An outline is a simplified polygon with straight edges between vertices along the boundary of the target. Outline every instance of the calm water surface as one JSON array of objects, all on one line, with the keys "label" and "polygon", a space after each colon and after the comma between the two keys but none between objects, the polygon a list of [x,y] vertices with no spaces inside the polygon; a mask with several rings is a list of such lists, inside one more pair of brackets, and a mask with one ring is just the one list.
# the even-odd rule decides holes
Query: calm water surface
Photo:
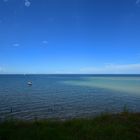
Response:
[{"label": "calm water surface", "polygon": [[[131,111],[140,112],[140,75],[0,75],[0,118],[11,117],[11,116],[17,118],[22,119],[26,119],[28,120],[36,118],[34,117],[41,118],[55,118],[66,119],[78,117],[87,117],[94,116],[106,111],[114,112],[114,113],[122,111],[124,106],[127,106]],[[28,87],[27,83],[28,81],[32,81],[33,85]],[[12,107],[12,112],[10,111]]]}]

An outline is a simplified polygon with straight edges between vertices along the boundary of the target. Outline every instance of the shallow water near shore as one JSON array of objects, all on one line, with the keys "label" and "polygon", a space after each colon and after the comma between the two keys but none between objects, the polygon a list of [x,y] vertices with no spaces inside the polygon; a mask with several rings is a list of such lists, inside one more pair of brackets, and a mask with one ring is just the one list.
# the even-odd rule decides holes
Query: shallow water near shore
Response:
[{"label": "shallow water near shore", "polygon": [[[52,118],[65,119],[83,117],[89,117],[97,115],[103,112],[110,111],[108,112],[116,113],[122,111],[125,105],[130,111],[139,112],[140,110],[140,75],[0,75],[0,118],[11,117],[11,116],[15,118],[29,120],[36,118],[42,119],[47,118]],[[32,86],[28,86],[26,82],[30,81],[34,84]]]}]

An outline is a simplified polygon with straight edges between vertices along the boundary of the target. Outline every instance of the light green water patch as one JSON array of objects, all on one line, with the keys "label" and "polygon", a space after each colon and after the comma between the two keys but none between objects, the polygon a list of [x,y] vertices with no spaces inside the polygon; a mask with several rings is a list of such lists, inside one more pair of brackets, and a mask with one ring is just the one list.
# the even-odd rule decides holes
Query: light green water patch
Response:
[{"label": "light green water patch", "polygon": [[83,86],[94,87],[107,89],[116,91],[125,92],[129,93],[138,94],[140,95],[140,77],[87,77],[83,78],[79,79],[81,80],[66,81],[63,83],[72,85]]}]

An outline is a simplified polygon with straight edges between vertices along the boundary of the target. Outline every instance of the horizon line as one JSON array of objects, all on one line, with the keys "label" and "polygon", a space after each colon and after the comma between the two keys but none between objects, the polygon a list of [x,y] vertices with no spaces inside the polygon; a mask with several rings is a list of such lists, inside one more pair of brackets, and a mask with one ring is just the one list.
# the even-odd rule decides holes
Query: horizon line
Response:
[{"label": "horizon line", "polygon": [[4,73],[3,74],[1,73],[0,75],[140,75],[140,73],[136,74],[131,73],[125,74],[127,73],[119,73],[117,74],[118,73],[114,74],[109,73],[111,74],[107,73],[109,74],[103,73],[102,74],[100,73],[101,74],[88,73],[83,74],[85,73],[45,73],[47,74],[43,73],[37,73],[39,74],[31,73],[26,74],[22,73],[6,73],[8,74]]}]

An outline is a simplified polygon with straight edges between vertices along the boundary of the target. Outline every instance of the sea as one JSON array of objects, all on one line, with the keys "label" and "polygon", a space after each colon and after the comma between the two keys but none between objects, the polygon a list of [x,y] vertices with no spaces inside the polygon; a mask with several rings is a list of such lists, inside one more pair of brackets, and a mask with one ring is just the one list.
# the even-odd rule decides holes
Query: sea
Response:
[{"label": "sea", "polygon": [[[21,119],[25,120],[42,119],[64,119],[82,118],[93,117],[100,114],[108,112],[111,113],[117,113],[121,112],[126,109],[132,112],[140,112],[140,75],[87,75],[73,74],[69,75],[65,74],[66,75],[0,75],[0,119],[11,118]],[[28,85],[29,80],[33,85]]]}]

